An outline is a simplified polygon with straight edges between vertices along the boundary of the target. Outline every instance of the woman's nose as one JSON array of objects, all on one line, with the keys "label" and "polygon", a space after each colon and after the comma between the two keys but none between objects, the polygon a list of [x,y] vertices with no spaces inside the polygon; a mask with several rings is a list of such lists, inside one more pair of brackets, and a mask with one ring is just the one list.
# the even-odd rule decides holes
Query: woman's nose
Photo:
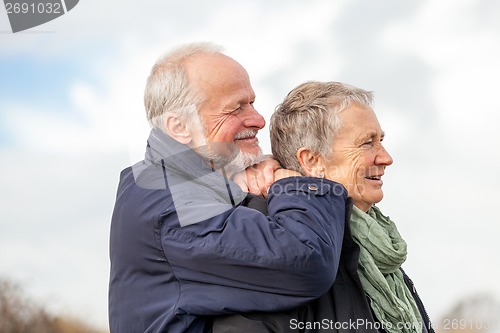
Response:
[{"label": "woman's nose", "polygon": [[384,165],[388,166],[392,164],[393,163],[393,159],[391,156],[383,146],[382,144],[380,147],[380,149],[376,159],[376,164]]}]

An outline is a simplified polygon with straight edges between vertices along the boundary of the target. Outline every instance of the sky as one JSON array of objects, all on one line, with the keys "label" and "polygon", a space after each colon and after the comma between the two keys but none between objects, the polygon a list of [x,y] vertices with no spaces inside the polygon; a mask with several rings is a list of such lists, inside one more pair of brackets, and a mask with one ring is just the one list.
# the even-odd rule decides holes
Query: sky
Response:
[{"label": "sky", "polygon": [[[386,133],[385,146],[395,160],[384,176],[385,199],[378,206],[395,221],[410,250],[404,268],[413,279],[432,319],[440,319],[462,298],[475,295],[490,295],[500,300],[500,266],[497,259],[500,252],[500,219],[498,215],[500,144],[497,127],[500,122],[500,100],[496,97],[500,72],[500,2],[492,0],[397,1],[339,0],[210,1],[178,0],[110,1],[84,0],[66,14],[43,25],[13,35],[4,8],[0,8],[0,232],[0,275],[20,282],[28,294],[48,304],[52,311],[74,314],[100,327],[107,327],[107,286],[109,274],[108,242],[110,221],[120,171],[142,158],[149,129],[142,101],[145,82],[152,65],[161,54],[183,43],[206,40],[224,46],[225,52],[243,65],[249,73],[257,97],[255,106],[267,121],[289,90],[302,82],[312,80],[345,82],[375,92],[375,110]],[[268,126],[258,134],[264,153],[270,153]]]}]

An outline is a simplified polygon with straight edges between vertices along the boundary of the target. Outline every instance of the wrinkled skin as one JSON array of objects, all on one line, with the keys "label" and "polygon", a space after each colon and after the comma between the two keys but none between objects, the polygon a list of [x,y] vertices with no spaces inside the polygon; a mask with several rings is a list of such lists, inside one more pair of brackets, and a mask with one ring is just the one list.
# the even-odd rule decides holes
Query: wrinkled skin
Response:
[{"label": "wrinkled skin", "polygon": [[382,180],[386,167],[392,164],[393,160],[382,144],[384,133],[374,112],[371,108],[357,104],[353,104],[339,115],[341,120],[342,126],[332,145],[332,154],[325,162],[325,177],[343,184],[346,188],[355,206],[364,211],[368,210],[372,205],[381,201],[383,197]]}]

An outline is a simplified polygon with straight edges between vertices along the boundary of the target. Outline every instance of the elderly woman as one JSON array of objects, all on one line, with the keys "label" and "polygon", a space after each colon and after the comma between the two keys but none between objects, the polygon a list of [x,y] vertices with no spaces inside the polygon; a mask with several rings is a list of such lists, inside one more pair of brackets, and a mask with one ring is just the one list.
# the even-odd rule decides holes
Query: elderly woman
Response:
[{"label": "elderly woman", "polygon": [[346,226],[339,269],[334,284],[328,293],[302,308],[281,313],[242,314],[215,321],[214,332],[234,332],[248,329],[258,332],[433,332],[429,319],[412,282],[401,268],[407,256],[407,245],[399,233],[394,222],[375,205],[383,199],[382,179],[386,169],[394,161],[383,145],[384,133],[372,108],[373,93],[346,84],[335,82],[307,82],[293,89],[273,114],[270,125],[271,139],[273,155],[283,167],[303,175],[329,179],[341,183],[346,188],[353,203],[350,225]]}]

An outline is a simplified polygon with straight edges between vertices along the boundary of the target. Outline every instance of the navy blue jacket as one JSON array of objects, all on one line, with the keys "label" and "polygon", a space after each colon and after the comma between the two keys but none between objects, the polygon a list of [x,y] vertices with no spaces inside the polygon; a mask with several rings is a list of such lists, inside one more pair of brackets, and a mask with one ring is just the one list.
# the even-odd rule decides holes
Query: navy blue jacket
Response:
[{"label": "navy blue jacket", "polygon": [[[372,311],[358,275],[359,247],[352,238],[350,231],[349,223],[347,222],[344,233],[344,237],[340,261],[336,278],[334,283],[330,290],[319,298],[299,308],[287,311],[269,313],[257,312],[217,317],[214,321],[213,333],[228,333],[241,332],[266,333],[385,333],[381,324],[376,318]],[[423,333],[435,333],[429,317],[411,279],[402,271],[405,282],[415,300],[423,321]],[[260,206],[261,211],[265,211],[265,207]]]},{"label": "navy blue jacket", "polygon": [[224,170],[214,170],[194,152],[154,128],[149,138],[145,160],[122,171],[110,230],[110,249],[111,269],[109,291],[109,316],[111,333],[142,332],[210,332],[213,315],[258,311],[280,311],[294,308],[324,294],[333,284],[339,263],[345,222],[348,217],[347,193],[342,185],[325,179],[305,177],[291,177],[275,182],[269,190],[268,215],[247,207],[250,197],[224,176]]}]

